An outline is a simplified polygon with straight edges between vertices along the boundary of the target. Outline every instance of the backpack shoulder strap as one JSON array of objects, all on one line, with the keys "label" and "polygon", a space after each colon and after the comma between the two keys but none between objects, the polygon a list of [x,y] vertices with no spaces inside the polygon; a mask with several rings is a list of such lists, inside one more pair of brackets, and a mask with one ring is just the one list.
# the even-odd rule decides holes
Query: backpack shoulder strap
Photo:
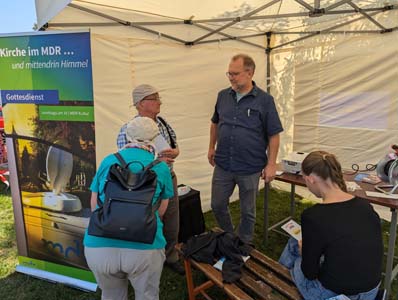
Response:
[{"label": "backpack shoulder strap", "polygon": [[159,199],[158,198],[157,202],[152,205],[152,212],[155,213],[159,208],[161,204],[161,201],[163,200]]},{"label": "backpack shoulder strap", "polygon": [[[161,162],[161,161],[157,159],[153,161],[144,168],[143,172],[144,172],[150,169]],[[152,211],[153,213],[158,210],[161,204],[162,199],[159,198],[152,206]]]},{"label": "backpack shoulder strap", "polygon": [[145,167],[143,171],[145,172],[146,171],[150,169],[161,162],[159,159],[157,159],[153,161]]},{"label": "backpack shoulder strap", "polygon": [[99,208],[103,206],[103,204],[101,200],[99,198],[99,193],[97,196],[97,204]]},{"label": "backpack shoulder strap", "polygon": [[126,162],[120,154],[121,153],[117,152],[115,153],[114,154],[114,155],[120,163],[123,168],[126,168],[127,167],[127,163]]}]

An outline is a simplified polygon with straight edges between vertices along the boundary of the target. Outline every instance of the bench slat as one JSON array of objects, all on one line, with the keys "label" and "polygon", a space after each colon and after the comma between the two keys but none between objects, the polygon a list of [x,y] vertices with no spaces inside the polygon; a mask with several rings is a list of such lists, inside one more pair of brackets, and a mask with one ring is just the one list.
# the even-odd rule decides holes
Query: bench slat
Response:
[{"label": "bench slat", "polygon": [[242,276],[240,280],[239,281],[239,285],[241,285],[245,287],[245,288],[249,290],[259,298],[255,298],[257,299],[266,300],[280,300],[276,296],[272,294],[273,289],[268,285],[262,281],[259,283],[256,279],[254,275],[250,274],[251,273],[245,270],[242,270]]},{"label": "bench slat", "polygon": [[[286,296],[292,300],[301,300],[302,298],[292,280],[289,270],[277,262],[258,251],[254,249],[250,254],[251,258],[246,262],[242,271],[242,278],[235,284],[224,284],[222,278],[221,272],[209,264],[197,262],[189,258],[189,262],[197,269],[204,273],[209,280],[222,289],[229,296],[231,300],[252,300],[254,299],[242,290],[243,288],[257,299],[266,300],[278,300],[279,298],[273,294],[274,290]],[[221,232],[222,230],[214,227],[212,231]],[[181,245],[177,245],[177,249],[181,251]],[[200,291],[195,287],[195,294]]]},{"label": "bench slat", "polygon": [[268,284],[276,290],[290,299],[295,300],[302,300],[301,296],[297,289],[274,275],[271,271],[266,270],[260,265],[249,259],[245,264],[246,269],[247,268],[257,276]]},{"label": "bench slat", "polygon": [[276,273],[280,275],[285,279],[293,283],[289,270],[285,267],[274,260],[266,256],[260,252],[254,249],[251,253],[250,256],[255,260],[259,262],[267,267]]},{"label": "bench slat", "polygon": [[233,300],[253,300],[253,298],[248,295],[238,287],[234,284],[227,284],[223,283],[221,272],[216,269],[211,265],[205,263],[201,263],[197,262],[194,260],[190,260],[191,264],[196,268],[203,272],[206,276],[218,286],[222,288],[229,297]]}]

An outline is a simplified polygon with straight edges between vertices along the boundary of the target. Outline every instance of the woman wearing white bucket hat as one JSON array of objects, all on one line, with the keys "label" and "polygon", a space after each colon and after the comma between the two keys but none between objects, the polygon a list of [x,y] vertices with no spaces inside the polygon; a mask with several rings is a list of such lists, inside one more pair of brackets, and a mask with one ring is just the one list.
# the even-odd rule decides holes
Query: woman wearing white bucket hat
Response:
[{"label": "woman wearing white bucket hat", "polygon": [[[147,244],[91,235],[87,231],[84,238],[85,254],[88,265],[92,271],[102,292],[102,299],[114,299],[127,300],[128,282],[130,281],[134,288],[136,300],[154,300],[159,299],[159,284],[165,256],[166,241],[163,234],[163,226],[161,219],[166,211],[169,200],[174,193],[169,167],[162,161],[151,168],[157,175],[156,189],[152,201],[154,203],[161,201],[159,208],[155,213],[157,225],[155,237],[152,244]],[[138,117],[127,123],[126,132],[129,146],[119,152],[125,161],[130,164],[131,171],[136,173],[142,170],[141,165],[132,161],[139,162],[145,166],[153,162],[155,157],[152,144],[153,140],[159,133],[156,123],[152,119],[145,117]],[[105,198],[104,191],[110,167],[118,162],[115,154],[110,154],[101,163],[90,187],[92,192],[91,203],[91,210],[97,209],[97,198],[103,202]]]},{"label": "woman wearing white bucket hat", "polygon": [[[166,261],[165,265],[175,272],[181,275],[185,274],[184,268],[180,263],[178,253],[175,248],[178,241],[179,225],[179,203],[177,189],[177,178],[173,168],[174,159],[179,155],[179,149],[175,132],[165,119],[159,116],[161,103],[158,89],[148,84],[140,84],[132,91],[133,104],[136,108],[139,116],[143,116],[148,117],[155,121],[158,127],[159,131],[170,147],[158,153],[159,159],[164,161],[169,165],[173,181],[174,191],[174,197],[170,198],[167,210],[163,219],[164,227],[163,232],[167,242],[166,249]],[[126,132],[127,122],[121,128],[117,138],[117,146],[119,150],[126,146],[127,142]]]}]

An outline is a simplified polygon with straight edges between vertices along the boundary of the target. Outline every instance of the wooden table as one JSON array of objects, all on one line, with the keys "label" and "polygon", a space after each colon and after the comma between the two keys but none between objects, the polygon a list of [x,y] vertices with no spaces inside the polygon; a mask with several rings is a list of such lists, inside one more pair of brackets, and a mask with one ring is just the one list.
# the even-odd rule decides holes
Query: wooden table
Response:
[{"label": "wooden table", "polygon": [[[390,208],[391,214],[391,220],[389,232],[389,237],[385,275],[384,286],[387,292],[387,299],[390,292],[392,280],[397,276],[398,270],[398,264],[393,269],[393,261],[395,248],[397,224],[397,218],[398,200],[390,199],[386,198],[370,197],[366,195],[366,191],[376,191],[374,185],[362,182],[355,182],[361,186],[362,190],[356,190],[350,193],[356,196],[361,197],[369,201],[370,203]],[[266,244],[268,240],[268,231],[273,229],[281,225],[294,216],[295,208],[295,186],[306,186],[302,176],[288,173],[283,173],[283,174],[275,177],[276,180],[291,184],[290,203],[290,216],[287,218],[275,224],[270,227],[269,224],[268,212],[269,192],[269,184],[265,184],[264,199],[264,222],[263,226],[264,242]],[[355,175],[344,175],[344,179],[347,181],[354,181]]]}]

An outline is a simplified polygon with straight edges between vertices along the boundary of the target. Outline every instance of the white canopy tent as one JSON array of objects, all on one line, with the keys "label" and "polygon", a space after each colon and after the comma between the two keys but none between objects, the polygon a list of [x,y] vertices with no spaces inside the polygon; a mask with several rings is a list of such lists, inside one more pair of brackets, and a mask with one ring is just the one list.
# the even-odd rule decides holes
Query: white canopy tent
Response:
[{"label": "white canopy tent", "polygon": [[255,59],[257,67],[254,79],[259,86],[270,91],[274,98],[285,129],[282,135],[279,159],[291,151],[308,151],[322,149],[336,153],[346,167],[356,162],[362,167],[367,163],[376,163],[396,140],[398,124],[398,88],[395,82],[398,74],[398,1],[355,0],[307,1],[303,0],[191,1],[186,0],[162,1],[95,0],[91,1],[36,0],[38,27],[47,30],[72,30],[89,29],[91,33],[96,127],[97,161],[116,150],[116,137],[121,125],[134,115],[134,108],[127,110],[131,105],[131,91],[137,84],[148,83],[160,88],[163,101],[162,114],[172,125],[177,133],[181,154],[175,166],[179,181],[201,191],[203,207],[208,210],[212,169],[207,160],[210,121],[218,91],[230,85],[224,74],[231,56],[237,53],[247,53]]}]

